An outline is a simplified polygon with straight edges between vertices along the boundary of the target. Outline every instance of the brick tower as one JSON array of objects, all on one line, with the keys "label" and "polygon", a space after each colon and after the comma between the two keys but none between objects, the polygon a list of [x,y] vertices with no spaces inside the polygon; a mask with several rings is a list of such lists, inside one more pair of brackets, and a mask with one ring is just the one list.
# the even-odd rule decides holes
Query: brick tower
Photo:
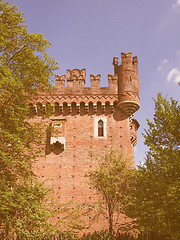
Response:
[{"label": "brick tower", "polygon": [[[136,131],[139,126],[138,121],[133,118],[133,114],[138,110],[140,105],[138,71],[138,61],[136,56],[131,61],[131,53],[121,53],[122,63],[118,66],[118,58],[114,57],[113,61],[114,69],[114,75],[108,75],[109,87],[100,87],[100,75],[90,75],[91,83],[91,87],[85,87],[86,73],[86,69],[81,69],[67,70],[67,77],[65,75],[60,76],[56,76],[56,88],[52,95],[42,94],[31,103],[35,111],[32,117],[32,121],[38,121],[42,112],[49,108],[53,109],[53,115],[45,120],[48,126],[54,126],[55,132],[47,131],[46,138],[46,145],[44,148],[44,157],[39,158],[34,167],[35,171],[39,177],[45,180],[46,184],[52,187],[54,191],[54,198],[56,203],[65,203],[71,200],[75,202],[81,203],[88,200],[92,201],[95,196],[88,185],[85,175],[87,171],[93,169],[96,163],[94,156],[102,156],[106,150],[112,148],[117,151],[123,152],[125,156],[131,158],[133,166],[134,164],[134,148],[137,138]],[[97,223],[92,230],[98,229]],[[65,81],[67,79],[67,87],[65,87]]]}]

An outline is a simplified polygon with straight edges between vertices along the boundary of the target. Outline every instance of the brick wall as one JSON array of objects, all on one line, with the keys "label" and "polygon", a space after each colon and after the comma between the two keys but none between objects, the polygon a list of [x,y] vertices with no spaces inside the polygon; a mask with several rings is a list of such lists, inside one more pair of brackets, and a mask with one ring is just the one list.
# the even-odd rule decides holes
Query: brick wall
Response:
[{"label": "brick wall", "polygon": [[[66,203],[69,201],[81,203],[87,201],[91,202],[96,200],[96,196],[88,184],[88,179],[84,176],[88,171],[94,169],[96,165],[96,159],[100,157],[107,151],[112,148],[117,151],[122,152],[124,156],[131,159],[132,166],[134,166],[134,146],[136,142],[136,131],[139,126],[138,122],[129,115],[133,113],[139,108],[139,91],[137,67],[137,60],[135,68],[133,63],[129,60],[132,56],[128,54],[122,55],[122,65],[124,61],[124,56],[128,56],[128,60],[126,66],[118,65],[118,59],[114,58],[115,76],[108,75],[109,86],[101,88],[99,84],[100,79],[100,75],[95,76],[91,74],[91,80],[92,86],[88,88],[84,85],[86,76],[85,69],[79,70],[68,70],[67,77],[68,87],[65,87],[65,75],[56,77],[56,85],[57,89],[50,95],[42,93],[35,99],[32,100],[32,107],[35,109],[31,116],[31,121],[38,121],[39,117],[37,106],[38,101],[46,111],[46,103],[49,102],[54,110],[54,114],[50,117],[44,120],[48,125],[53,125],[56,131],[45,135],[46,143],[42,150],[44,156],[40,157],[34,166],[34,171],[45,183],[53,189],[53,197],[56,204]],[[100,137],[97,136],[98,126],[97,122],[101,119],[104,121],[104,136]],[[100,220],[91,227],[91,231],[100,229],[106,226],[104,220]],[[121,69],[127,68],[128,74],[127,78],[127,72],[122,74]],[[128,109],[136,106],[131,112],[124,107],[128,104]],[[126,96],[124,100],[120,94]],[[120,102],[122,98],[123,108]],[[57,216],[54,221],[59,220]],[[128,94],[130,97],[128,102]],[[123,75],[125,79],[122,80]]]}]

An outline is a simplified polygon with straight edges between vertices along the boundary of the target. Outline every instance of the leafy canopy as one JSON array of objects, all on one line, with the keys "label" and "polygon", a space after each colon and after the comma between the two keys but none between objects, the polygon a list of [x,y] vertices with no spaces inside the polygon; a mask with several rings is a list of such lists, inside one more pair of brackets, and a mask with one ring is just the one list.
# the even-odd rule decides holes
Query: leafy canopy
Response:
[{"label": "leafy canopy", "polygon": [[[39,91],[49,91],[51,88],[51,81],[53,77],[53,72],[56,68],[56,62],[48,56],[46,49],[52,45],[40,34],[31,34],[27,32],[27,27],[23,19],[23,15],[16,6],[9,6],[8,2],[0,1],[0,226],[6,233],[8,238],[13,231],[17,233],[23,228],[30,232],[33,229],[30,229],[31,224],[25,224],[33,218],[34,225],[42,223],[49,214],[42,205],[44,199],[47,191],[36,181],[32,169],[32,163],[36,158],[39,153],[38,145],[41,140],[41,130],[37,124],[31,125],[28,120],[29,109],[28,104],[30,99],[37,95]],[[22,219],[22,224],[19,223]]]},{"label": "leafy canopy", "polygon": [[[109,228],[109,232],[112,236],[114,234],[115,230],[119,229],[124,230],[124,227],[128,228],[131,222],[129,218],[126,222],[124,212],[124,208],[128,199],[128,195],[127,195],[129,183],[129,174],[134,170],[129,168],[129,162],[123,158],[122,154],[118,153],[113,150],[111,150],[101,158],[98,163],[97,169],[91,171],[86,175],[90,178],[90,183],[95,190],[99,197],[98,202],[98,208],[99,213],[97,214],[104,216],[108,221]],[[123,221],[120,221],[122,217]]]},{"label": "leafy canopy", "polygon": [[180,107],[177,102],[173,99],[168,100],[159,93],[155,102],[155,112],[152,123],[148,119],[148,130],[145,130],[144,139],[145,137],[145,143],[149,148],[146,157],[144,166],[139,166],[136,177],[134,180],[135,184],[135,190],[132,195],[133,195],[132,207],[130,216],[137,218],[137,227],[141,230],[151,232],[164,233],[167,237],[167,239],[179,239],[180,219],[180,162],[179,164],[180,156]]}]

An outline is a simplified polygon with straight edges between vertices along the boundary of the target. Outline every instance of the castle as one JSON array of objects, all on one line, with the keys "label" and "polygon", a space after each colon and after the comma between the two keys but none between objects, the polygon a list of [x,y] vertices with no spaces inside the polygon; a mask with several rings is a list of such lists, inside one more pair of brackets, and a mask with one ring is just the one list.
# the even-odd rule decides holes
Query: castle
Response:
[{"label": "castle", "polygon": [[[98,156],[102,156],[106,150],[113,148],[115,150],[121,152],[126,156],[132,160],[132,166],[134,166],[134,147],[137,140],[137,136],[136,132],[139,126],[138,121],[133,118],[133,114],[139,109],[140,105],[139,89],[138,70],[138,62],[137,57],[131,57],[131,53],[121,53],[121,64],[118,63],[118,58],[114,57],[113,61],[114,69],[114,75],[108,75],[108,87],[100,87],[100,75],[90,75],[91,83],[91,87],[85,87],[86,75],[86,69],[81,69],[67,70],[67,76],[56,76],[56,90],[50,95],[43,93],[33,100],[32,105],[35,111],[33,119],[36,121],[41,113],[48,108],[53,109],[53,115],[46,119],[48,126],[53,126],[56,131],[47,131],[46,136],[46,143],[44,149],[45,156],[39,158],[34,167],[36,174],[45,181],[45,183],[53,188],[55,202],[60,203],[66,203],[70,200],[75,202],[82,203],[87,200],[92,201],[95,196],[88,184],[85,175],[89,170],[93,169],[96,163],[92,153]],[[65,87],[65,81],[67,77],[67,87]]]}]

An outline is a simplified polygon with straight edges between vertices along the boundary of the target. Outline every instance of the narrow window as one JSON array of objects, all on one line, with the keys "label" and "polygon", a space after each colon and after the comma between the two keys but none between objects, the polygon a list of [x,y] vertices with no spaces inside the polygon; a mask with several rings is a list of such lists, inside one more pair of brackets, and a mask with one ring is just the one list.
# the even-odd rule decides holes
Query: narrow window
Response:
[{"label": "narrow window", "polygon": [[102,120],[99,120],[98,123],[98,137],[100,137],[104,136],[104,124]]},{"label": "narrow window", "polygon": [[105,139],[107,138],[107,117],[95,117],[94,120],[94,138],[98,138]]}]

